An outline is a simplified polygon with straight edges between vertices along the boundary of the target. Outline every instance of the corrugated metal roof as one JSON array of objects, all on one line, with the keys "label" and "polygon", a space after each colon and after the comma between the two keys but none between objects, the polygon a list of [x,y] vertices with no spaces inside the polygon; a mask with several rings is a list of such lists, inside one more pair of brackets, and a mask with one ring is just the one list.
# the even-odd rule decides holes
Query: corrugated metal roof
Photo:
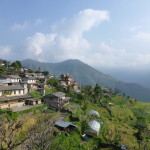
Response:
[{"label": "corrugated metal roof", "polygon": [[0,85],[0,91],[4,91],[15,90],[23,90],[24,88],[23,87],[18,85],[4,86]]},{"label": "corrugated metal roof", "polygon": [[75,125],[74,125],[70,122],[61,120],[57,120],[55,123],[56,126],[57,124],[57,126],[65,128],[71,125],[75,127],[77,126]]},{"label": "corrugated metal roof", "polygon": [[94,115],[99,117],[100,115],[97,111],[91,110],[91,112],[90,110],[88,114],[90,115]]},{"label": "corrugated metal roof", "polygon": [[4,78],[0,78],[0,83],[11,83],[11,80],[9,79]]},{"label": "corrugated metal roof", "polygon": [[51,95],[53,95],[57,97],[65,97],[65,93],[61,92],[56,92]]},{"label": "corrugated metal roof", "polygon": [[8,75],[8,77],[15,79],[21,79],[21,77],[17,75]]},{"label": "corrugated metal roof", "polygon": [[55,122],[55,126],[56,124],[57,126],[65,128],[69,126],[69,125],[73,125],[71,124],[73,123],[66,121],[59,120]]},{"label": "corrugated metal roof", "polygon": [[96,122],[98,121],[93,120],[89,122],[88,125],[91,129],[97,133],[99,133],[100,127],[100,123]]},{"label": "corrugated metal roof", "polygon": [[21,96],[16,96],[8,97],[0,98],[0,101],[8,101],[12,100],[23,99],[30,98],[32,97],[27,95],[23,95]]},{"label": "corrugated metal roof", "polygon": [[21,79],[24,81],[25,80],[36,80],[36,78],[34,77],[29,76]]}]

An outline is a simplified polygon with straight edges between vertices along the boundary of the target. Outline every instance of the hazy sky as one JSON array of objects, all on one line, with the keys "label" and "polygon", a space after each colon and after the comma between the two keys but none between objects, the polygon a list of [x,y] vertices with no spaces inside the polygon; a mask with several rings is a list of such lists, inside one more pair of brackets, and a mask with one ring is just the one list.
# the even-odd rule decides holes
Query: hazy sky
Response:
[{"label": "hazy sky", "polygon": [[148,68],[150,64],[150,0],[0,0],[0,58],[12,60],[18,59],[20,60],[30,58],[46,62],[56,62],[68,59],[79,59],[95,67],[118,68],[143,68]]}]

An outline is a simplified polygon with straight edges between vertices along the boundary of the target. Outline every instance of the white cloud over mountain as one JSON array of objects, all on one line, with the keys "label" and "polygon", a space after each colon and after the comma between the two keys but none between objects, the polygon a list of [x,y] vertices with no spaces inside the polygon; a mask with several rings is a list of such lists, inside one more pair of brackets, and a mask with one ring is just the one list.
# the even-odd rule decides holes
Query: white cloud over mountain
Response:
[{"label": "white cloud over mountain", "polygon": [[83,34],[88,31],[92,29],[93,27],[98,25],[102,22],[109,19],[109,15],[107,11],[103,11],[90,9],[86,9],[82,11],[81,11],[77,14],[71,19],[70,20],[64,19],[58,23],[54,25],[53,26],[53,32],[48,34],[40,33],[35,33],[32,37],[28,37],[26,41],[27,45],[26,50],[26,56],[31,58],[31,52],[32,54],[32,58],[44,61],[53,61],[51,62],[61,61],[66,59],[75,58],[82,59],[87,56],[91,49],[92,48],[90,42],[85,39]]},{"label": "white cloud over mountain", "polygon": [[[75,15],[69,19],[64,18],[59,22],[51,26],[51,32],[47,33],[38,32],[33,35],[26,38],[24,44],[21,49],[18,50],[14,48],[13,50],[8,46],[0,46],[0,57],[4,57],[11,54],[14,57],[19,57],[15,59],[22,59],[29,58],[34,59],[45,62],[55,62],[62,61],[68,59],[79,59],[91,65],[99,67],[119,67],[117,68],[126,67],[138,67],[146,64],[150,64],[150,51],[142,51],[138,50],[134,51],[125,49],[126,48],[119,47],[111,43],[100,41],[99,44],[95,45],[89,40],[86,38],[85,33],[91,31],[95,27],[106,21],[109,21],[110,16],[108,11],[104,11],[91,9],[86,9],[81,11],[80,11]],[[134,32],[134,36],[132,40],[138,40],[139,42],[144,41],[150,41],[150,34],[148,33],[137,31],[142,27],[136,26],[130,29]],[[14,24],[11,28],[13,31],[18,30],[25,29],[27,25],[27,21],[22,24]],[[41,19],[37,19],[37,25],[44,21]],[[98,35],[101,36],[103,35]]]}]

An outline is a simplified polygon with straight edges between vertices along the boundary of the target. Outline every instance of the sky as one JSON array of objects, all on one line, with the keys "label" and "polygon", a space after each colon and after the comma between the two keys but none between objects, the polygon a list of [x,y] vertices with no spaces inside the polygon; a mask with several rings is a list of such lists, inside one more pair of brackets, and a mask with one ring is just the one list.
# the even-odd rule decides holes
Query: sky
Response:
[{"label": "sky", "polygon": [[44,62],[60,62],[69,59],[78,59],[97,68],[113,69],[117,69],[121,68],[133,70],[145,70],[149,69],[150,63],[150,0],[0,0],[0,58],[11,60],[21,60],[29,58]]}]

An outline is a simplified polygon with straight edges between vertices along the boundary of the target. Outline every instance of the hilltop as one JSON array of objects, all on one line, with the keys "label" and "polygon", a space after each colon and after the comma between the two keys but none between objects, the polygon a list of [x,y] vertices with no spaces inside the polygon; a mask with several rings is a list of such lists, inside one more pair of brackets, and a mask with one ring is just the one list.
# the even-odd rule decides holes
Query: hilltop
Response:
[{"label": "hilltop", "polygon": [[130,96],[135,98],[141,101],[148,102],[150,102],[150,89],[144,87],[138,84],[134,83],[126,83],[115,78],[109,75],[103,73],[84,63],[79,60],[74,60],[72,59],[57,63],[45,63],[36,61],[34,60],[29,59],[21,61],[21,62],[23,66],[36,70],[38,70],[39,66],[42,70],[46,70],[57,77],[61,75],[60,74],[64,73],[68,73],[74,76],[75,80],[79,83],[83,85],[94,85],[97,83],[101,85],[103,87],[109,87],[116,88],[121,90],[121,92],[126,94],[126,96]]}]

